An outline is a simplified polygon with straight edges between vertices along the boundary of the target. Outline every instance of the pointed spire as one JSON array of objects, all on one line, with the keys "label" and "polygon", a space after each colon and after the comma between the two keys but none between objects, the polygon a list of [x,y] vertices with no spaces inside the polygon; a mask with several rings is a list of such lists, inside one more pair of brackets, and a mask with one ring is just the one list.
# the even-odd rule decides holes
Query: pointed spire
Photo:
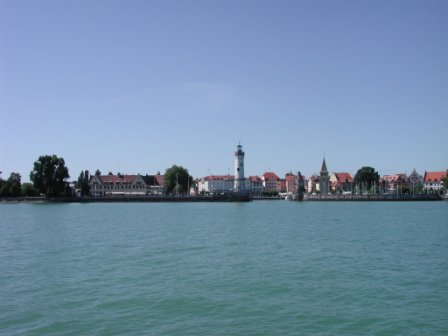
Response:
[{"label": "pointed spire", "polygon": [[326,162],[325,157],[324,157],[321,170],[321,174],[323,172],[328,173]]}]

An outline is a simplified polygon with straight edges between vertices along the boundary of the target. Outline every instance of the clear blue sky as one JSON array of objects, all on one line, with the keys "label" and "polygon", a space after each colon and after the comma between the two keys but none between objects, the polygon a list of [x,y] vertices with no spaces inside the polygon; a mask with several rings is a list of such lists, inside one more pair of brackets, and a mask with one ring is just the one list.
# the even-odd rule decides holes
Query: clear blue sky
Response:
[{"label": "clear blue sky", "polygon": [[45,1],[0,0],[0,170],[6,179],[12,171],[21,173],[23,181],[28,180],[33,163],[40,155],[55,154],[64,158],[72,179],[76,179],[82,169],[144,174],[162,172],[173,164],[184,165],[194,177],[233,172],[233,151],[240,140],[246,152],[246,175],[259,175],[268,170],[282,174],[300,169],[307,176],[319,170],[325,154],[329,171],[348,171],[354,173],[363,165],[371,165],[381,173],[441,170],[448,169],[448,1],[329,1],[165,1]]}]

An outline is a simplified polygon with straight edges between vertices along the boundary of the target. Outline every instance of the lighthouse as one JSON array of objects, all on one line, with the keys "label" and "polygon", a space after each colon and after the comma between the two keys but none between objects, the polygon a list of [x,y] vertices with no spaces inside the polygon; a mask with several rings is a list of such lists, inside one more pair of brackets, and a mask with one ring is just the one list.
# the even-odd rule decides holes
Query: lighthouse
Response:
[{"label": "lighthouse", "polygon": [[239,192],[244,191],[245,189],[244,167],[244,156],[245,154],[240,143],[239,143],[237,147],[237,151],[235,153],[235,174],[234,187],[234,191]]}]

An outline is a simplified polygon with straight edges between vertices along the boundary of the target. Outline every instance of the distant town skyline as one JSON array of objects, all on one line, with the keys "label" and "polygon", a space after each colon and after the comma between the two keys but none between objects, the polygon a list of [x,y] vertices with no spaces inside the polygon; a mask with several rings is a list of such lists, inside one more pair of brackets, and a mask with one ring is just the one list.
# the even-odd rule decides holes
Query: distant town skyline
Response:
[{"label": "distant town skyline", "polygon": [[355,172],[363,166],[372,166],[382,175],[388,174],[446,170],[448,166],[447,136],[448,114],[448,29],[446,1],[377,1],[373,2],[287,1],[130,1],[66,2],[47,0],[37,2],[0,0],[0,169],[4,178],[17,171],[27,182],[34,162],[41,155],[54,154],[64,158],[72,180],[83,170],[134,174],[163,172],[173,164],[183,165],[194,177],[233,173],[235,147],[240,140],[245,152],[245,177],[271,171],[281,175],[300,170],[306,177],[318,172],[325,156],[329,172]]}]

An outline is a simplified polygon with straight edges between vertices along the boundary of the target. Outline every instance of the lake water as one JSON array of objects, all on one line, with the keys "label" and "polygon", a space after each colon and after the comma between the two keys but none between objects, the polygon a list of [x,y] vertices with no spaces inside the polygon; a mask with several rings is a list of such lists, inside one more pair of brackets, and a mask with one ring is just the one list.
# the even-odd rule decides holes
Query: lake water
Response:
[{"label": "lake water", "polygon": [[259,201],[250,203],[153,203],[89,204],[0,204],[0,334],[16,335],[277,335],[448,335],[448,202],[355,202],[327,203],[272,201]]}]

